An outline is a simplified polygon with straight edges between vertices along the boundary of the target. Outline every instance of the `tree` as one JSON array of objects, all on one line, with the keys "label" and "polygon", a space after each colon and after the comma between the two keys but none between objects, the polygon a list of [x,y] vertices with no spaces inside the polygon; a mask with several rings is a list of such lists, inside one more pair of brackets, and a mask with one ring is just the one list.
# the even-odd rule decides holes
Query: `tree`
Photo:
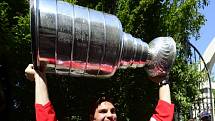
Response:
[{"label": "tree", "polygon": [[[186,45],[191,36],[199,37],[199,30],[205,21],[204,17],[198,10],[207,5],[207,0],[164,0],[100,0],[96,1],[92,0],[85,1],[81,0],[66,0],[66,1],[116,15],[122,23],[125,32],[130,33],[134,36],[140,38],[144,41],[149,42],[156,37],[161,36],[172,36],[177,43],[177,58],[174,66],[170,74],[173,102],[186,113],[195,96],[198,96],[198,91],[196,87],[201,81],[197,80],[203,76],[198,72],[196,66],[189,64],[187,58],[191,53]],[[147,79],[147,76],[143,69],[128,69],[126,70],[118,70],[113,77],[107,79],[75,78],[59,76],[48,75],[48,79],[50,96],[56,111],[59,120],[69,120],[77,121],[82,120],[84,121],[88,119],[88,109],[93,99],[102,95],[107,95],[113,98],[116,103],[118,111],[118,119],[127,121],[132,120],[138,121],[143,120],[143,116],[147,120],[151,115],[158,99],[158,89],[157,85]],[[0,117],[8,118],[5,120],[34,120],[34,112],[33,108],[34,100],[34,84],[26,80],[24,76],[24,70],[28,63],[31,63],[31,43],[30,36],[28,8],[29,4],[26,0],[16,2],[9,0],[0,2],[0,44],[0,72],[1,76],[0,79],[2,84],[3,90],[5,97],[7,101],[5,109]],[[183,116],[186,120],[187,114]]]}]

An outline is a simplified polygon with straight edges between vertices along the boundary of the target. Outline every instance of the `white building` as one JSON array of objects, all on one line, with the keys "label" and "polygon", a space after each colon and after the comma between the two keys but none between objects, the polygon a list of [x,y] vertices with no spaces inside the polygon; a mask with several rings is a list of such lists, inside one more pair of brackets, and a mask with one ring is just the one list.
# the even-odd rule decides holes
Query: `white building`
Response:
[{"label": "white building", "polygon": [[[211,118],[215,121],[214,116],[214,97],[212,92],[212,105],[211,102],[210,85],[209,81],[207,81],[200,87],[202,88],[202,92],[203,92],[201,96],[201,104],[198,104],[198,106],[194,105],[193,108],[198,110],[198,111],[200,110],[201,112],[205,111],[210,112],[213,117]],[[215,38],[213,38],[213,39],[209,45],[206,49],[202,56],[209,72],[211,77],[211,75],[215,60]],[[215,89],[215,82],[213,81],[211,81],[211,88],[214,89]],[[200,70],[205,69],[201,67],[204,67],[204,63],[202,62],[201,61],[199,68],[200,66]],[[193,115],[199,115],[199,111],[198,113],[195,109],[193,112]]]}]

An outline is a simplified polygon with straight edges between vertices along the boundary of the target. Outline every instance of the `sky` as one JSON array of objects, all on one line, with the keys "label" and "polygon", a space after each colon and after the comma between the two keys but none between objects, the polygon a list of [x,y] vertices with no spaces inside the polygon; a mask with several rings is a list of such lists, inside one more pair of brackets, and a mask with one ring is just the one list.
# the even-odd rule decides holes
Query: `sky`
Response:
[{"label": "sky", "polygon": [[[214,37],[215,39],[215,0],[209,0],[209,5],[204,8],[204,9],[200,11],[205,17],[207,20],[200,30],[200,39],[196,41],[195,38],[193,38],[191,39],[191,43],[197,48],[199,52],[203,55],[203,54],[207,47],[213,39]],[[212,71],[212,75],[215,75],[215,66],[214,66]]]}]

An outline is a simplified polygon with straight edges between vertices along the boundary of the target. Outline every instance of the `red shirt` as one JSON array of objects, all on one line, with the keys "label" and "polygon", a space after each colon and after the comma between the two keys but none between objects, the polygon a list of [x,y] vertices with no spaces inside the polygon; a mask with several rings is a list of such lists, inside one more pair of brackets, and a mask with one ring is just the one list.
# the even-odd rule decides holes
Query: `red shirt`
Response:
[{"label": "red shirt", "polygon": [[55,112],[53,107],[51,103],[52,102],[49,102],[43,106],[40,104],[35,104],[36,117],[36,121],[57,121]]},{"label": "red shirt", "polygon": [[[155,110],[155,113],[153,114],[151,119],[149,120],[152,121],[171,121],[173,120],[174,108],[174,104],[170,104],[164,101],[160,100],[159,100]],[[43,106],[40,104],[35,104],[36,118],[37,121],[57,121],[55,112],[53,107],[51,103],[52,102],[49,102]]]}]

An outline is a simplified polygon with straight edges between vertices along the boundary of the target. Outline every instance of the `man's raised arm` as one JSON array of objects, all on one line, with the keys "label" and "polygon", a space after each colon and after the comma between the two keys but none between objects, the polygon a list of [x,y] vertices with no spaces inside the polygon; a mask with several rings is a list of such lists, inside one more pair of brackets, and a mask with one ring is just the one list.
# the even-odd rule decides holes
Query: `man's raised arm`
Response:
[{"label": "man's raised arm", "polygon": [[25,71],[26,78],[32,81],[35,81],[35,102],[36,120],[39,121],[56,121],[56,117],[54,109],[49,99],[48,93],[47,82],[45,74],[43,70],[43,69],[39,71],[35,71],[33,65],[34,64],[29,64]]}]

